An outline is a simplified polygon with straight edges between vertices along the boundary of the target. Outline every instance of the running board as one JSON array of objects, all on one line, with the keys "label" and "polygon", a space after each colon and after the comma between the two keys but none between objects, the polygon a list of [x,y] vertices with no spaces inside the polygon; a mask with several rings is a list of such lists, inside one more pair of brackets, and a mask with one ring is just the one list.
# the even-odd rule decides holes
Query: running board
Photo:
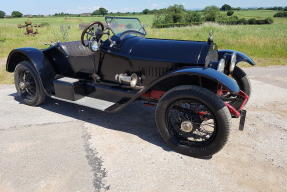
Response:
[{"label": "running board", "polygon": [[101,84],[97,84],[89,82],[82,82],[77,79],[66,77],[54,80],[54,85],[55,95],[50,97],[54,98],[71,103],[84,106],[103,111],[111,112],[115,112],[122,108],[127,103],[129,103],[129,100],[135,96],[140,91],[129,89],[124,89],[116,86]]},{"label": "running board", "polygon": [[52,98],[63,101],[78,105],[79,105],[91,108],[102,111],[106,111],[109,108],[116,104],[112,102],[99,99],[97,99],[89,97],[84,97],[78,100],[74,101],[61,98],[53,96],[50,98]]}]

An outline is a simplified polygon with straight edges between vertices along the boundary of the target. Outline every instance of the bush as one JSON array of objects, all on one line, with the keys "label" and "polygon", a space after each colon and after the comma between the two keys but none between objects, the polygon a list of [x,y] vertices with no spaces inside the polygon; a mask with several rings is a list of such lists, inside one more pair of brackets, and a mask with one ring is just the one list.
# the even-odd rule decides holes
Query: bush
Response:
[{"label": "bush", "polygon": [[183,6],[181,5],[174,5],[169,7],[164,11],[158,12],[155,16],[154,20],[153,21],[153,27],[160,27],[164,26],[165,27],[173,25],[176,26],[173,24],[178,24],[180,27],[183,22],[185,25],[185,16],[186,12]]},{"label": "bush", "polygon": [[13,11],[11,15],[12,17],[17,18],[24,16],[23,15],[21,12],[17,11]]},{"label": "bush", "polygon": [[220,13],[219,8],[215,6],[209,6],[204,9],[205,19],[207,21],[212,21],[214,22],[216,20]]},{"label": "bush", "polygon": [[274,21],[270,18],[267,18],[263,20],[257,20],[254,18],[250,18],[252,19],[247,20],[244,18],[240,18],[240,19],[236,16],[227,17],[222,15],[223,16],[218,17],[216,21],[217,23],[229,25],[245,25],[249,24],[252,25],[259,24],[257,25],[266,24],[272,24],[273,22]]},{"label": "bush", "polygon": [[189,26],[192,24],[188,23],[169,23],[165,24],[154,24],[153,27],[158,28],[165,28],[176,27],[180,27]]},{"label": "bush", "polygon": [[274,22],[272,18],[269,17],[265,19],[265,23],[268,24],[272,24]]},{"label": "bush", "polygon": [[238,20],[238,24],[246,25],[250,23],[247,22],[249,21],[244,18],[242,18]]},{"label": "bush", "polygon": [[184,7],[181,5],[174,5],[167,8],[167,14],[166,23],[179,23],[184,21],[184,17],[185,11]]},{"label": "bush", "polygon": [[0,10],[0,18],[4,18],[6,14],[5,12]]},{"label": "bush", "polygon": [[236,16],[232,16],[228,17],[225,15],[221,15],[217,17],[216,22],[220,24],[235,25],[236,25],[238,21],[238,17]]},{"label": "bush", "polygon": [[279,12],[274,15],[274,17],[287,17],[287,11],[282,11],[284,12]]},{"label": "bush", "polygon": [[188,23],[201,23],[203,20],[202,15],[200,13],[196,12],[190,12],[186,14],[185,18],[185,22]]},{"label": "bush", "polygon": [[262,24],[266,24],[265,20],[256,20],[256,24],[261,25]]},{"label": "bush", "polygon": [[256,24],[257,23],[255,18],[250,18],[252,19],[248,19],[248,24]]},{"label": "bush", "polygon": [[227,12],[227,16],[232,16],[234,13],[234,11],[230,10]]},{"label": "bush", "polygon": [[157,13],[159,14],[155,14],[153,21],[153,26],[159,25],[160,24],[164,24],[165,23],[165,19],[166,15],[165,14],[161,14]]}]

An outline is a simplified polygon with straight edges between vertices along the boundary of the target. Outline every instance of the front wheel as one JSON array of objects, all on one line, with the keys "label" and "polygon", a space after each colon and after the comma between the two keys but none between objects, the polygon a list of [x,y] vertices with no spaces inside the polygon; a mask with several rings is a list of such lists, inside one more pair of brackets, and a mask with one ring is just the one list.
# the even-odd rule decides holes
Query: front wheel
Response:
[{"label": "front wheel", "polygon": [[[251,94],[251,85],[247,75],[242,69],[236,66],[234,71],[232,75],[232,76],[236,81],[241,91],[243,91],[246,95],[250,96]],[[230,104],[237,109],[240,109],[241,106],[243,101],[242,98],[235,97],[235,98]]]},{"label": "front wheel", "polygon": [[37,77],[37,73],[32,65],[32,64],[27,61],[26,61],[19,63],[16,67],[14,72],[14,76],[15,86],[18,94],[24,103],[31,106],[36,106],[42,104],[44,101],[46,96],[40,82]]},{"label": "front wheel", "polygon": [[164,141],[174,150],[183,154],[195,157],[209,157],[221,150],[227,141],[229,133],[230,123],[230,113],[222,100],[217,95],[206,89],[196,86],[180,86],[168,91],[161,99],[158,104],[156,111],[156,122],[158,130]]}]

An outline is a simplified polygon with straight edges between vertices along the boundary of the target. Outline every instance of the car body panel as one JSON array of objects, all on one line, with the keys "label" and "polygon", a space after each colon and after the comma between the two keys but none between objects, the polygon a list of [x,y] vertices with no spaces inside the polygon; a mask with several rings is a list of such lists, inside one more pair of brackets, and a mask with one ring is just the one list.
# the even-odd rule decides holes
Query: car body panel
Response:
[{"label": "car body panel", "polygon": [[53,78],[55,73],[53,68],[51,64],[47,58],[41,50],[34,48],[29,47],[25,48],[20,48],[12,50],[9,55],[7,60],[6,69],[9,72],[13,72],[15,68],[18,63],[25,60],[29,60],[34,67],[34,68],[37,72],[38,76],[41,80],[41,82],[46,92],[46,94],[49,94],[49,90],[51,89]]},{"label": "car body panel", "polygon": [[232,50],[219,50],[218,53],[219,53],[219,57],[222,58],[225,54],[229,54],[230,55],[234,53],[235,53],[237,57],[236,64],[238,64],[240,62],[246,62],[253,66],[257,65],[256,64],[250,57],[243,53],[238,51]]},{"label": "car body panel", "polygon": [[233,93],[238,93],[240,90],[238,85],[235,80],[229,77],[223,73],[219,72],[218,71],[211,68],[186,68],[188,69],[183,69],[173,72],[172,75],[186,74],[195,75],[207,78],[211,80],[216,81],[220,84],[221,84]]},{"label": "car body panel", "polygon": [[205,64],[205,59],[207,55],[209,50],[210,44],[206,42],[194,41],[182,41],[178,40],[158,39],[145,38],[129,35],[121,42],[119,44],[116,48],[112,48],[108,49],[110,53],[116,54],[127,57],[134,60],[147,60],[164,62],[192,64],[196,65],[201,64]]}]

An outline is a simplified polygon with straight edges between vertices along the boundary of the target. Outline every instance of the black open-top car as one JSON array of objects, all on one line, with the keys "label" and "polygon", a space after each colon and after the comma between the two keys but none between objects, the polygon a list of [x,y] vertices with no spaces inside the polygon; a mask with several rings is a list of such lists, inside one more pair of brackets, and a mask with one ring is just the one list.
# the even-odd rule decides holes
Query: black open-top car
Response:
[{"label": "black open-top car", "polygon": [[195,157],[208,157],[221,150],[228,138],[230,126],[230,117],[241,118],[241,128],[243,128],[246,113],[243,109],[249,98],[250,92],[250,84],[245,72],[236,65],[243,61],[255,66],[254,61],[244,54],[233,50],[218,50],[211,36],[205,41],[187,41],[145,38],[146,32],[140,21],[136,18],[106,17],[106,24],[99,22],[94,22],[83,31],[81,41],[69,42],[60,42],[54,43],[48,48],[41,50],[33,48],[21,48],[13,50],[9,55],[7,63],[7,72],[14,72],[16,89],[25,104],[36,106],[42,104],[47,96],[108,112],[116,112],[137,100],[141,100],[147,105],[156,106],[156,123],[159,133],[167,144],[177,152]]}]

